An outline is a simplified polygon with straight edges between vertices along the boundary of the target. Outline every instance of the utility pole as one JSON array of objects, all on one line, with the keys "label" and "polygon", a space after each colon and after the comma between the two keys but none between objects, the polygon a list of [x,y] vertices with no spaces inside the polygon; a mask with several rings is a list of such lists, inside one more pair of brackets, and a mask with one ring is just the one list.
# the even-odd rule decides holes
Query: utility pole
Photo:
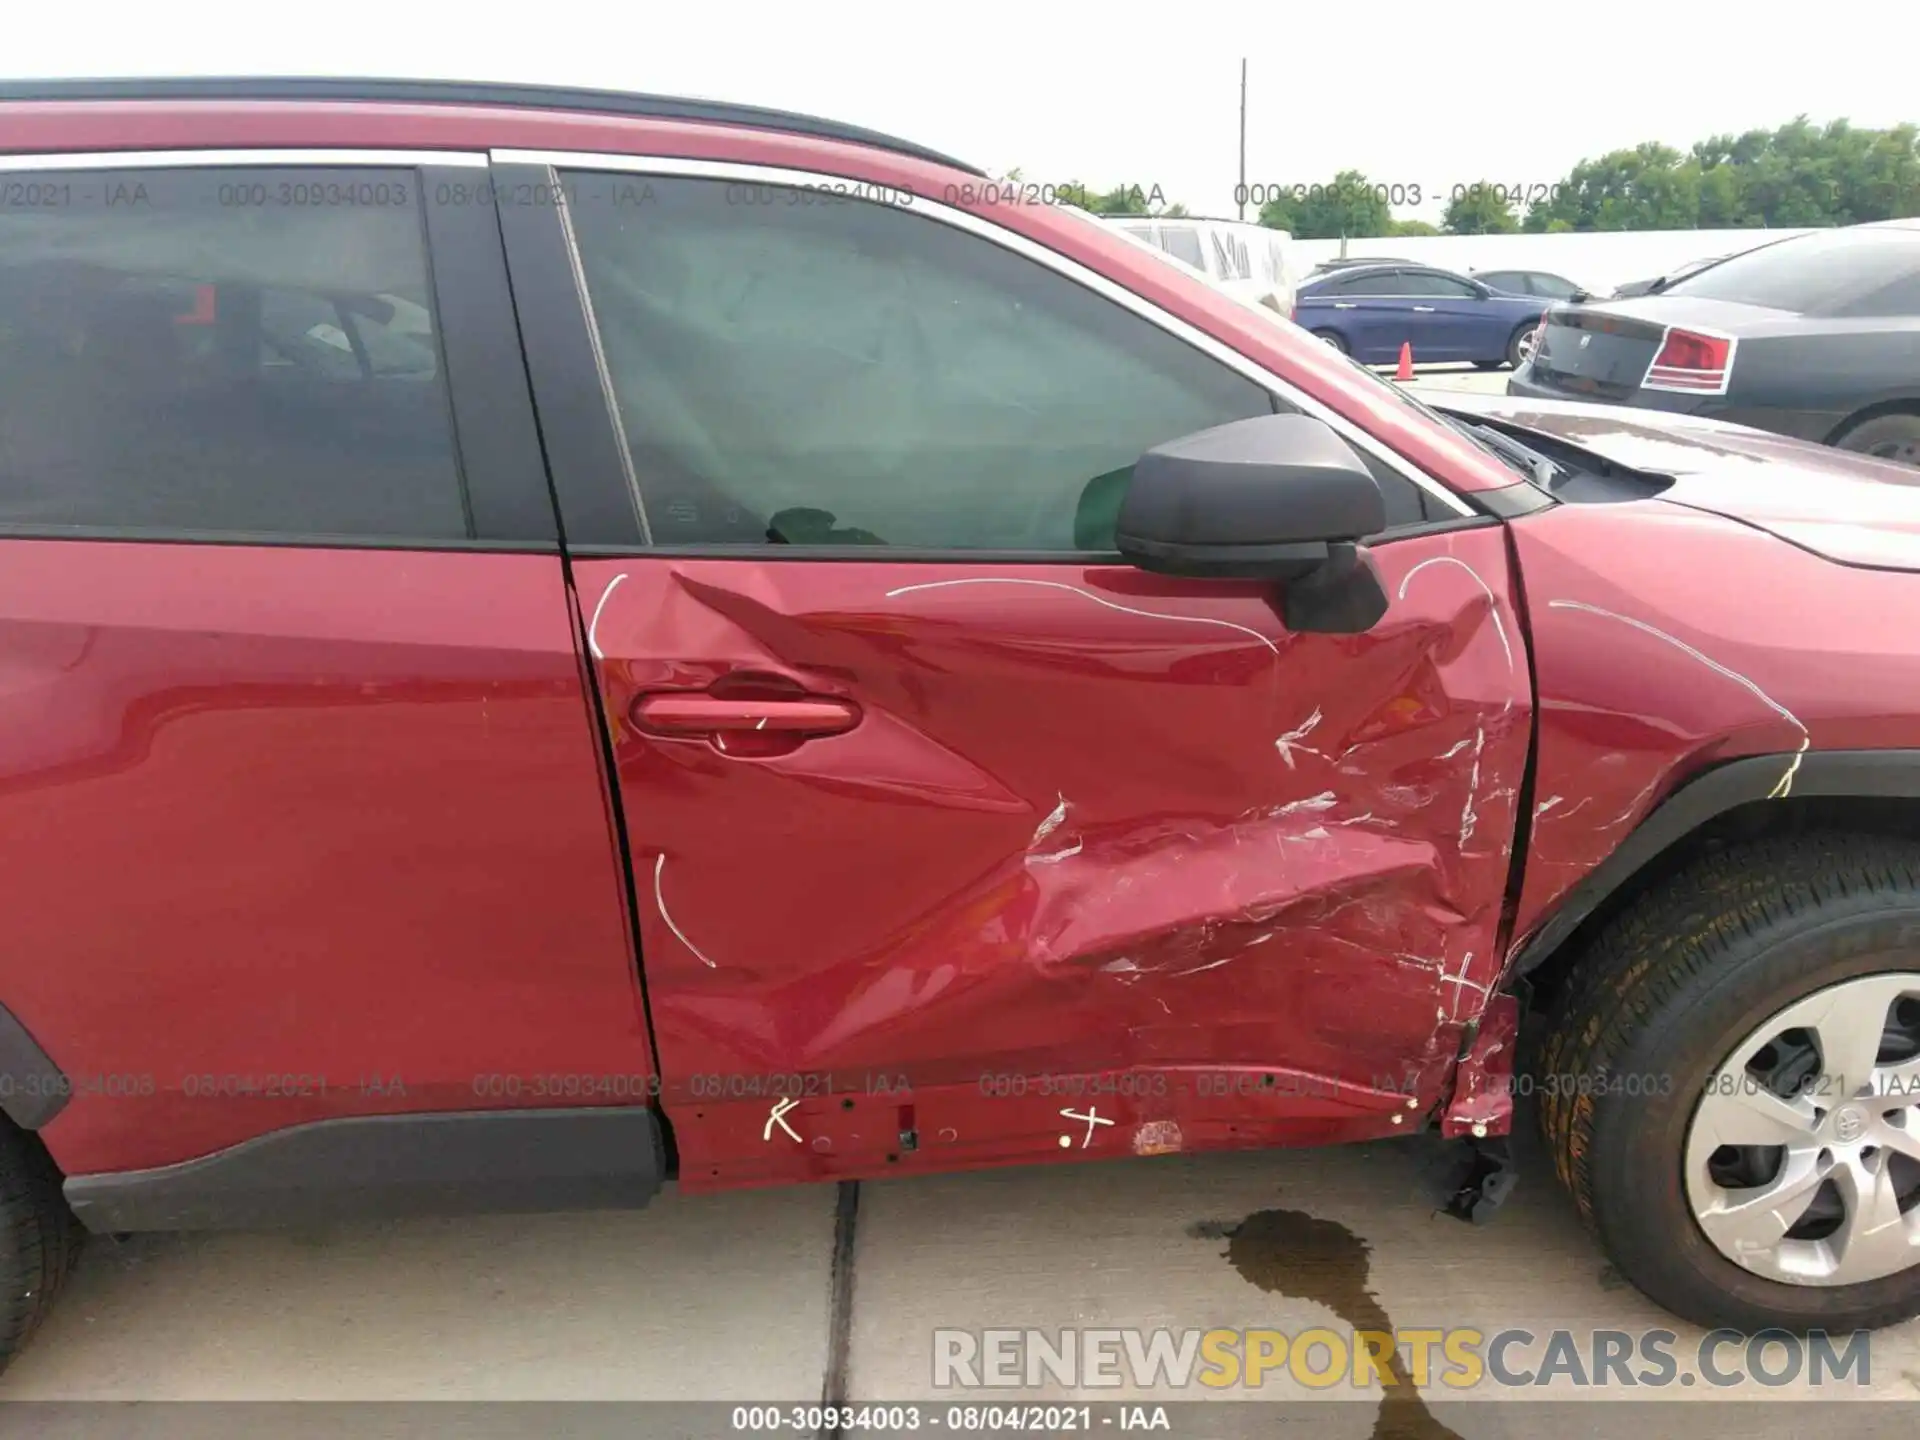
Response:
[{"label": "utility pole", "polygon": [[1239,130],[1239,183],[1236,192],[1239,220],[1245,222],[1246,185],[1246,115],[1247,93],[1247,60],[1243,57],[1241,66]]}]

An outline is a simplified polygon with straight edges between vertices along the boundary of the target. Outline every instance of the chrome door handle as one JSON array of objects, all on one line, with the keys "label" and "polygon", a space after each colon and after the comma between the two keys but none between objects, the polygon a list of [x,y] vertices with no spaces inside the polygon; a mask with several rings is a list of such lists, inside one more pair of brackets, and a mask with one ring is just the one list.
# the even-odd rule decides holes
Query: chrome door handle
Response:
[{"label": "chrome door handle", "polygon": [[1333,302],[1333,308],[1338,309],[1353,309],[1358,307],[1354,302],[1336,302]]},{"label": "chrome door handle", "polygon": [[1434,313],[1435,307],[1417,305],[1412,308],[1415,313]]}]

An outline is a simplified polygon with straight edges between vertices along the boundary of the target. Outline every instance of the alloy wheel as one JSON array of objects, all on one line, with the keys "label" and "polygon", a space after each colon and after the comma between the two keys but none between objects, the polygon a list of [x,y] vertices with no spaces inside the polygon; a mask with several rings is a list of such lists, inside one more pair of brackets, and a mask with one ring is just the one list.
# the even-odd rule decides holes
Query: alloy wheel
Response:
[{"label": "alloy wheel", "polygon": [[1792,1285],[1845,1286],[1878,1279],[1920,1264],[1920,972],[1862,976],[1819,991],[1778,1012],[1742,1040],[1709,1081],[1690,1123],[1683,1164],[1688,1202],[1703,1233],[1721,1254],[1750,1272]]}]

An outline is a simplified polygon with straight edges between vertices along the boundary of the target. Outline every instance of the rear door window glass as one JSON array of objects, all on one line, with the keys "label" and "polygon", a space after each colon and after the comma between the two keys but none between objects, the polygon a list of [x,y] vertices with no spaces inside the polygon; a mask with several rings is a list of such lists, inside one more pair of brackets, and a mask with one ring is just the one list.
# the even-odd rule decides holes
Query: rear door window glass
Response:
[{"label": "rear door window glass", "polygon": [[1401,278],[1397,272],[1376,272],[1357,276],[1352,276],[1336,282],[1330,289],[1341,296],[1381,296],[1404,295],[1409,293],[1403,286]]},{"label": "rear door window glass", "polygon": [[1455,299],[1472,299],[1477,293],[1471,285],[1453,277],[1431,272],[1399,272],[1398,281],[1402,294]]},{"label": "rear door window glass", "polygon": [[0,527],[438,539],[470,535],[437,340],[417,179],[413,171],[294,167],[0,173],[0,282]]}]

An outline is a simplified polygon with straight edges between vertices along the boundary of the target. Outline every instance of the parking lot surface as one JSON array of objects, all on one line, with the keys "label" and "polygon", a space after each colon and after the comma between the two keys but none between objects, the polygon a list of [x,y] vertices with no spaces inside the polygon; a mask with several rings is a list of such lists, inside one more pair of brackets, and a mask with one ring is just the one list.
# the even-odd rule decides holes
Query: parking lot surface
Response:
[{"label": "parking lot surface", "polygon": [[[841,1304],[834,1304],[837,1189],[825,1186],[691,1198],[669,1191],[644,1212],[409,1222],[271,1235],[150,1235],[94,1242],[46,1327],[0,1383],[1,1400],[682,1399],[817,1401],[1008,1399],[1009,1392],[960,1394],[934,1384],[935,1331],[1085,1327],[1416,1329],[1675,1330],[1683,1369],[1700,1333],[1666,1316],[1611,1273],[1522,1127],[1520,1188],[1489,1225],[1469,1226],[1434,1210],[1437,1144],[1423,1137],[1372,1145],[1009,1170],[861,1185],[840,1242]],[[1328,1399],[1357,1436],[1375,1433],[1380,1388],[1305,1389],[1282,1369],[1258,1390],[1039,1388],[1012,1393],[1015,1399]],[[1847,1382],[1846,1399],[1920,1400],[1920,1322],[1874,1336],[1868,1385]],[[1467,1404],[1537,1397],[1484,1383],[1467,1396],[1432,1383],[1421,1393],[1448,1416],[1446,1423],[1396,1395],[1397,1434],[1474,1434],[1458,1417]],[[1660,1399],[1813,1398],[1805,1382],[1770,1387],[1750,1378],[1726,1388],[1694,1386]],[[1554,1382],[1552,1398],[1621,1401],[1620,1393]],[[1774,1410],[1784,1436],[1806,1422]]]},{"label": "parking lot surface", "polygon": [[[1508,370],[1482,371],[1470,366],[1417,366],[1409,385],[1416,389],[1452,389],[1494,394],[1505,394],[1507,381],[1512,372]],[[1390,377],[1392,370],[1383,370],[1382,374]]]}]

